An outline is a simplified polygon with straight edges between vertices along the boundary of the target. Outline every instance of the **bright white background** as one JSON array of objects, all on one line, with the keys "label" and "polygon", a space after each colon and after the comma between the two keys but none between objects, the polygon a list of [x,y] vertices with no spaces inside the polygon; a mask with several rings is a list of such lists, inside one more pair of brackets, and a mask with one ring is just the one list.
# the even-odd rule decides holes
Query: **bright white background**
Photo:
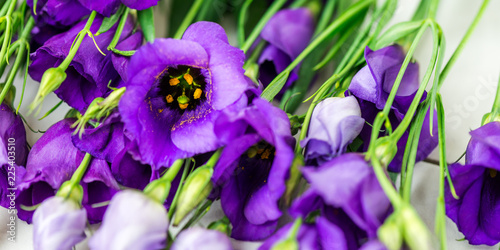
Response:
[{"label": "bright white background", "polygon": [[[480,23],[456,64],[452,69],[441,91],[447,116],[446,125],[447,154],[448,162],[454,161],[464,152],[469,138],[469,131],[480,126],[482,116],[491,109],[500,71],[500,16],[498,12],[500,5],[500,1],[491,1],[489,7]],[[437,19],[443,29],[446,39],[446,60],[450,57],[476,13],[482,1],[460,0],[442,0],[437,15]],[[412,202],[428,226],[433,230],[436,199],[437,198],[439,175],[437,166],[425,163],[421,163],[416,167],[414,180]],[[7,242],[7,231],[8,215],[6,209],[0,207],[0,249],[32,249],[32,226],[18,220],[16,243]],[[449,249],[498,249],[498,245],[494,247],[476,246],[470,246],[464,241],[456,241],[464,237],[457,230],[456,226],[448,218],[447,222],[448,244]],[[69,107],[63,104],[57,111],[41,121],[31,115],[26,117],[29,124],[36,130],[46,130],[52,124],[62,119]],[[391,24],[406,20],[410,18],[419,1],[413,0],[401,0]],[[420,64],[421,76],[423,76],[426,67],[432,50],[432,41],[429,33],[417,51],[415,57]],[[27,89],[21,113],[26,114],[28,105],[34,97],[38,84],[30,79],[27,84]],[[207,219],[201,222],[206,226],[210,221],[223,217],[219,204],[215,204]],[[46,99],[41,114],[45,113],[59,101],[53,94]],[[255,249],[258,244],[239,243],[235,242],[235,249]],[[32,133],[28,130],[28,142],[32,145],[42,135]],[[18,79],[14,85],[18,88],[16,102],[20,96],[22,80]],[[430,157],[434,159],[438,159],[437,149]],[[76,249],[86,249],[85,244],[80,244]],[[157,17],[160,22],[163,18]]]}]

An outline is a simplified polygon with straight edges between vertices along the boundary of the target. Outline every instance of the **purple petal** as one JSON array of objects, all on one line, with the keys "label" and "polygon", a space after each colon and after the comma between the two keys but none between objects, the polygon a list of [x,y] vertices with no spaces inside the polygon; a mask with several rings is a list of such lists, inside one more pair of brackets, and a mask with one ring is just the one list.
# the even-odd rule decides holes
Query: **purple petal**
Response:
[{"label": "purple petal", "polygon": [[120,0],[98,0],[100,1],[92,0],[78,0],[83,6],[90,10],[95,11],[102,15],[106,17],[108,17],[115,13],[118,9],[120,5]]},{"label": "purple petal", "polygon": [[122,3],[126,6],[132,9],[141,10],[143,10],[149,8],[153,6],[156,6],[159,1],[160,0],[121,0]]}]

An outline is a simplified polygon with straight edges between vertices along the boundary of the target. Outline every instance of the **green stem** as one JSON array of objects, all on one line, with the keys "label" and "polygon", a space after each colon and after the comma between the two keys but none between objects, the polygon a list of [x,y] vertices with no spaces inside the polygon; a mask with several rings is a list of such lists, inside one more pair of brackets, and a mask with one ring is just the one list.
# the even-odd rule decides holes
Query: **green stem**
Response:
[{"label": "green stem", "polygon": [[327,0],[327,1],[324,5],[322,13],[319,20],[318,21],[317,27],[315,31],[313,36],[315,36],[322,32],[327,26],[330,21],[331,17],[332,17],[335,9],[335,5],[337,1],[338,0]]},{"label": "green stem", "polygon": [[500,115],[500,77],[499,77],[495,99],[492,108],[491,115],[492,119],[494,119],[498,116],[496,115]]},{"label": "green stem", "polygon": [[7,0],[4,4],[0,10],[0,17],[6,16],[5,15],[10,7],[12,2],[17,2],[14,0]]},{"label": "green stem", "polygon": [[91,154],[87,153],[86,153],[82,161],[79,166],[75,171],[70,180],[74,185],[79,184],[85,173],[90,162],[92,158]]},{"label": "green stem", "polygon": [[240,11],[238,18],[238,24],[237,37],[238,43],[241,47],[242,46],[245,40],[245,30],[244,30],[247,14],[250,6],[253,1],[254,0],[246,0],[243,4]]},{"label": "green stem", "polygon": [[171,220],[175,211],[175,209],[179,195],[190,168],[190,166],[189,168],[191,161],[187,159],[184,165],[184,169],[182,174],[181,179],[178,186],[172,202],[168,212],[168,218]]},{"label": "green stem", "polygon": [[384,192],[392,204],[395,211],[401,208],[403,203],[403,201],[401,197],[396,190],[387,176],[383,166],[380,163],[377,158],[373,157],[370,159],[376,176],[378,181]]},{"label": "green stem", "polygon": [[204,0],[195,0],[195,1],[188,12],[183,20],[174,36],[175,39],[180,39],[182,36],[184,32],[191,23],[196,16],[198,12],[202,5],[203,1]]},{"label": "green stem", "polygon": [[167,171],[160,179],[163,181],[171,182],[174,180],[183,164],[184,160],[185,159],[178,159],[173,163]]},{"label": "green stem", "polygon": [[428,17],[429,18],[435,19],[439,3],[439,0],[431,0],[429,8]]},{"label": "green stem", "polygon": [[464,36],[459,44],[457,48],[452,55],[447,63],[444,67],[439,77],[439,87],[441,86],[448,74],[451,68],[455,63],[458,57],[461,53],[463,49],[468,41],[470,39],[471,35],[477,26],[484,12],[487,8],[488,3],[489,5],[489,0],[484,0],[483,3],[480,8],[473,21],[467,30]]},{"label": "green stem", "polygon": [[118,43],[124,28],[130,9],[131,8],[126,7],[123,14],[122,15],[116,30],[114,36],[107,49],[110,50],[114,49]]},{"label": "green stem", "polygon": [[445,172],[447,168],[446,154],[445,133],[444,110],[440,94],[437,94],[436,102],[437,102],[438,127],[439,145],[440,164],[439,187],[439,195],[437,199],[436,211],[435,226],[437,233],[440,238],[441,249],[446,249],[446,214],[444,198],[445,196]]},{"label": "green stem", "polygon": [[76,54],[83,40],[90,29],[91,26],[96,16],[96,11],[92,11],[83,30],[79,32],[77,40],[71,48],[67,56],[64,60],[58,67],[59,68],[64,70],[65,71],[66,70]]},{"label": "green stem", "polygon": [[220,157],[222,152],[222,148],[219,148],[211,157],[205,164],[206,165],[212,168],[213,168],[218,161]]},{"label": "green stem", "polygon": [[241,48],[245,54],[251,47],[260,34],[262,30],[267,23],[270,18],[286,3],[286,0],[277,0],[273,2],[273,3],[270,7],[261,18],[254,29],[253,30],[250,34],[248,38],[243,44]]}]

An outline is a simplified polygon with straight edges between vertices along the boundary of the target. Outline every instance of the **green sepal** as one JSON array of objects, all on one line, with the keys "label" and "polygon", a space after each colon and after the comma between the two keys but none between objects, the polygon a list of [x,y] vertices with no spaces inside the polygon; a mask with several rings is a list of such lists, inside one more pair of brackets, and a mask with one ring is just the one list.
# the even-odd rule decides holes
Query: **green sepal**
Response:
[{"label": "green sepal", "polygon": [[112,28],[118,21],[124,12],[127,7],[126,6],[122,4],[119,8],[117,12],[109,17],[106,17],[104,18],[100,27],[96,34],[95,33],[96,36],[105,32]]},{"label": "green sepal", "polygon": [[[6,94],[4,99],[3,102],[7,104],[11,107],[13,107],[13,103],[15,99],[16,91],[15,86],[12,86],[12,84],[8,90],[7,94]],[[3,84],[0,84],[0,92],[2,92],[6,84],[5,83],[1,83]]]},{"label": "green sepal", "polygon": [[155,31],[154,22],[153,7],[150,7],[150,8],[143,10],[137,12],[138,18],[138,20],[142,29],[144,37],[147,42],[153,42],[155,38]]},{"label": "green sepal", "polygon": [[70,118],[77,118],[81,116],[80,112],[77,110],[73,108],[71,109],[66,113],[64,117],[65,119]]},{"label": "green sepal", "polygon": [[229,220],[225,215],[222,219],[215,221],[209,224],[208,229],[220,231],[228,236],[230,236],[232,231],[231,224]]},{"label": "green sepal", "polygon": [[403,22],[396,24],[391,27],[383,34],[377,39],[375,45],[373,46],[373,50],[377,50],[381,48],[385,47],[404,37],[416,32],[422,26],[423,22],[421,21],[409,21],[407,22]]},{"label": "green sepal", "polygon": [[84,194],[83,188],[79,183],[75,183],[71,180],[68,180],[63,183],[60,187],[56,194],[56,196],[58,196],[75,201],[79,204],[81,204],[83,199],[83,192]]},{"label": "green sepal", "polygon": [[145,195],[149,197],[160,204],[163,204],[167,198],[169,194],[171,186],[171,182],[160,179],[156,179],[158,180],[153,181],[146,186],[143,191]]},{"label": "green sepal", "polygon": [[268,100],[268,101],[272,101],[276,95],[280,92],[283,87],[288,79],[290,72],[286,70],[282,72],[276,77],[273,80],[264,90],[261,95],[262,98]]}]

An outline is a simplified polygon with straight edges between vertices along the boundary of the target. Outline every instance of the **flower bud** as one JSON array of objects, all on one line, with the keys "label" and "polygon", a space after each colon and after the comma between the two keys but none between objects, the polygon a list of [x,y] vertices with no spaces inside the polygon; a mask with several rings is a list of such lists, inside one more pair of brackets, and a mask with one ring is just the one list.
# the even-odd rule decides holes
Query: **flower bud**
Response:
[{"label": "flower bud", "polygon": [[100,107],[100,111],[95,118],[99,119],[103,117],[108,116],[111,111],[117,107],[120,100],[124,93],[125,93],[126,87],[121,87],[123,88],[116,89],[109,94],[105,99],[98,103]]},{"label": "flower bud", "polygon": [[231,228],[229,219],[227,217],[223,217],[223,218],[217,221],[212,222],[207,228],[212,230],[216,230],[221,232],[228,236],[231,235]]},{"label": "flower bud", "polygon": [[151,181],[144,189],[144,194],[161,204],[163,204],[168,196],[170,191],[171,185],[171,183],[163,180],[158,179],[160,180]]},{"label": "flower bud", "polygon": [[[15,98],[16,90],[14,86],[10,86],[10,87],[6,95],[4,100],[0,100],[0,104],[3,103],[5,103],[12,106],[13,103]],[[0,93],[2,92],[6,84],[0,84]]]},{"label": "flower bud", "polygon": [[394,216],[397,214],[393,214],[391,217],[387,218],[383,225],[381,225],[377,231],[377,235],[379,240],[390,250],[396,250],[401,249],[403,242],[401,223],[399,223]]},{"label": "flower bud", "polygon": [[63,81],[66,79],[67,75],[63,69],[59,68],[48,68],[44,73],[41,80],[39,89],[34,101],[30,106],[31,111],[32,110],[41,105],[41,104],[46,96],[59,88]]},{"label": "flower bud", "polygon": [[192,210],[200,204],[210,193],[213,187],[211,180],[213,173],[213,167],[205,165],[198,168],[193,173],[189,175],[180,193],[176,209],[175,216],[174,225],[178,225],[183,218]]},{"label": "flower bud", "polygon": [[254,63],[250,63],[249,65],[245,67],[245,76],[249,77],[254,83],[258,84],[259,66],[258,64]]},{"label": "flower bud", "polygon": [[66,199],[59,196],[55,196],[45,200],[35,212],[33,218],[33,240],[35,249],[70,249],[85,238],[84,230],[86,225],[87,218],[85,209],[80,208],[80,205],[72,199]]},{"label": "flower bud", "polygon": [[272,248],[272,250],[299,250],[299,245],[298,241],[294,238],[288,238],[284,240],[275,244]]},{"label": "flower bud", "polygon": [[417,249],[421,250],[432,249],[432,245],[431,240],[430,233],[426,226],[418,216],[413,208],[408,206],[403,207],[401,212],[401,216],[403,220],[403,226],[404,238],[406,243],[410,249]]},{"label": "flower bud", "polygon": [[482,125],[492,122],[496,121],[500,122],[500,114],[496,114],[493,118],[493,114],[492,113],[488,113],[484,115],[482,119]]},{"label": "flower bud", "polygon": [[70,199],[79,204],[81,204],[83,197],[84,192],[83,187],[79,184],[74,184],[70,179],[69,181],[65,181],[61,186],[57,192],[56,196],[62,197],[66,199]]},{"label": "flower bud", "polygon": [[390,137],[389,136],[385,136],[380,138],[376,140],[375,145],[376,146],[375,151],[375,157],[376,157],[381,160],[380,161],[383,166],[387,167],[397,153],[397,145],[395,141]]}]

